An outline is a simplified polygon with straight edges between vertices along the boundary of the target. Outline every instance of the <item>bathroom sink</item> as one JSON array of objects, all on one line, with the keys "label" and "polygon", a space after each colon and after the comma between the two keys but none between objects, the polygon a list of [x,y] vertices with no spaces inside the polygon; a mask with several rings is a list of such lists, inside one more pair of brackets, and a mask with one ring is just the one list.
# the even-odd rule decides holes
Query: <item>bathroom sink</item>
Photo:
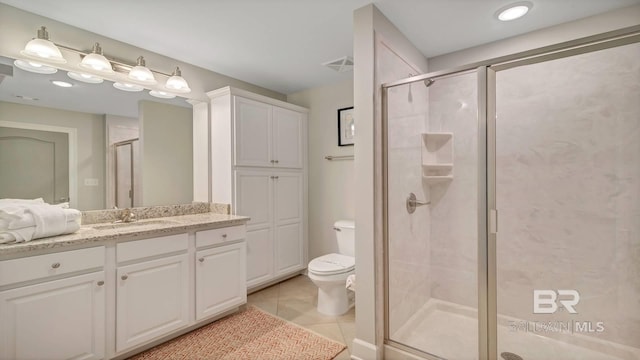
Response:
[{"label": "bathroom sink", "polygon": [[91,226],[93,229],[100,230],[123,229],[128,228],[133,228],[149,226],[166,225],[176,224],[176,221],[166,220],[140,220],[142,221],[126,222],[121,222],[105,224],[98,224]]}]

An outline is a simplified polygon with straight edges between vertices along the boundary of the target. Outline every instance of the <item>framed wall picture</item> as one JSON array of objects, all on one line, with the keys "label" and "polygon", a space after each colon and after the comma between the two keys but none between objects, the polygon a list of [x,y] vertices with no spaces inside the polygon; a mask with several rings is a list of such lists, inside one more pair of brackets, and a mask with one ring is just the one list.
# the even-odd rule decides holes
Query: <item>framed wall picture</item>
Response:
[{"label": "framed wall picture", "polygon": [[354,116],[354,111],[352,106],[347,108],[338,109],[338,146],[354,146],[354,135],[355,131]]}]

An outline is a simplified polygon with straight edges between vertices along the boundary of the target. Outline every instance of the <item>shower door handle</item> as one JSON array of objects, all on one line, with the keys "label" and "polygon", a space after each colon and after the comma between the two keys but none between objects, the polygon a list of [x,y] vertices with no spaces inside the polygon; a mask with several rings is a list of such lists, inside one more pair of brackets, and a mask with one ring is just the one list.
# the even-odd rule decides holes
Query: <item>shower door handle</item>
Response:
[{"label": "shower door handle", "polygon": [[408,213],[410,214],[414,213],[417,207],[428,205],[431,203],[429,202],[418,201],[414,193],[410,193],[406,200],[406,208]]}]

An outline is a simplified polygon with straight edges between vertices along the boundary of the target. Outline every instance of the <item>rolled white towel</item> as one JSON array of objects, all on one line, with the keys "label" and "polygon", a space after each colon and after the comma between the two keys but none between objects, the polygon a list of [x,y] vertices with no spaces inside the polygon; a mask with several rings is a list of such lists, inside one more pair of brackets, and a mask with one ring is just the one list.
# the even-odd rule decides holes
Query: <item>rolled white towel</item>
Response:
[{"label": "rolled white towel", "polygon": [[346,281],[346,285],[345,285],[347,289],[355,292],[355,289],[356,275],[354,274],[348,276]]}]

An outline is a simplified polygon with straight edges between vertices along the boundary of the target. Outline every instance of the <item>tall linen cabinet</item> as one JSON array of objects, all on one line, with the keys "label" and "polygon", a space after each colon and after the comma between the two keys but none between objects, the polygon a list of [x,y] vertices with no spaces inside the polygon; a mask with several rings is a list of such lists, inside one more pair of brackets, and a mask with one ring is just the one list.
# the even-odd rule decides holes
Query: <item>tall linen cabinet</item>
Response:
[{"label": "tall linen cabinet", "polygon": [[251,290],[301,272],[307,265],[308,232],[307,209],[307,127],[308,109],[253,93],[230,87],[226,87],[206,93],[210,99],[210,177],[211,201],[218,203],[231,203],[233,214],[248,216],[252,219],[247,224],[247,287]]}]

